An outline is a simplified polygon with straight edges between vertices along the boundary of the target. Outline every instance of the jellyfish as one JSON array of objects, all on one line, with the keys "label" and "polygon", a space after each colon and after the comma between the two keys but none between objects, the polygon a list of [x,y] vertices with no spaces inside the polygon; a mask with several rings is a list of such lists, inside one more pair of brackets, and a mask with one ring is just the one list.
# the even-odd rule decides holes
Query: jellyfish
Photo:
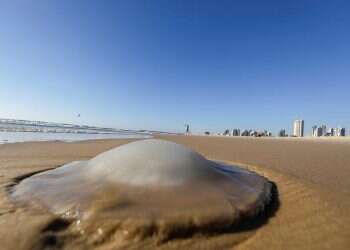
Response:
[{"label": "jellyfish", "polygon": [[11,197],[16,203],[40,210],[46,210],[56,215],[77,221],[82,232],[98,232],[102,234],[109,232],[120,235],[123,240],[132,239],[142,239],[156,236],[161,239],[168,239],[179,236],[183,237],[188,234],[201,233],[222,232],[240,223],[248,218],[252,218],[265,208],[271,199],[271,183],[265,178],[255,173],[238,167],[207,159],[198,153],[184,146],[169,141],[157,139],[146,139],[129,143],[104,152],[89,160],[75,161],[59,167],[36,174],[24,179],[12,188]]}]

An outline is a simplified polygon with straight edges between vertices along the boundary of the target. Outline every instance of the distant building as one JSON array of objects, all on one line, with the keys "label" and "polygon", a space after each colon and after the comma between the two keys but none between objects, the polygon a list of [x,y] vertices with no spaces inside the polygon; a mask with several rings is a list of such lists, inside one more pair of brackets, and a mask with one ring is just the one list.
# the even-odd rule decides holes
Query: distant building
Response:
[{"label": "distant building", "polygon": [[[315,125],[315,126],[312,127],[312,136],[317,137],[323,136],[324,134],[324,130],[323,126],[321,127],[319,127]],[[326,132],[325,135],[327,134]]]},{"label": "distant building", "polygon": [[345,128],[341,127],[335,128],[328,128],[328,130],[326,130],[326,125],[323,125],[319,127],[315,126],[312,127],[312,136],[318,137],[323,136],[345,136],[346,134]]},{"label": "distant building", "polygon": [[317,126],[315,125],[313,126],[312,127],[312,136],[317,136]]},{"label": "distant building", "polygon": [[316,135],[315,136],[319,137],[323,135],[323,131],[322,127],[317,127],[316,131]]},{"label": "distant building", "polygon": [[303,137],[304,135],[304,120],[295,120],[293,126],[293,135],[297,137]]},{"label": "distant building", "polygon": [[230,135],[230,133],[229,129],[226,129],[223,134],[223,135],[228,136]]},{"label": "distant building", "polygon": [[281,129],[278,134],[279,137],[286,137],[286,130],[285,129]]},{"label": "distant building", "polygon": [[330,128],[327,130],[327,134],[325,135],[330,136],[335,136],[335,132],[334,128]]},{"label": "distant building", "polygon": [[322,125],[321,127],[322,131],[322,136],[326,136],[327,132],[326,125]]},{"label": "distant building", "polygon": [[335,136],[345,136],[346,133],[345,128],[344,128],[339,127],[335,129],[335,134],[334,132]]},{"label": "distant building", "polygon": [[262,132],[258,132],[258,136],[269,137],[273,136],[272,135],[272,132],[265,130]]},{"label": "distant building", "polygon": [[241,136],[249,136],[250,132],[247,130],[243,130],[241,134]]},{"label": "distant building", "polygon": [[232,132],[232,136],[240,136],[240,129],[233,129]]},{"label": "distant building", "polygon": [[258,132],[254,130],[250,130],[249,135],[250,136],[255,136],[255,138],[258,134]]}]

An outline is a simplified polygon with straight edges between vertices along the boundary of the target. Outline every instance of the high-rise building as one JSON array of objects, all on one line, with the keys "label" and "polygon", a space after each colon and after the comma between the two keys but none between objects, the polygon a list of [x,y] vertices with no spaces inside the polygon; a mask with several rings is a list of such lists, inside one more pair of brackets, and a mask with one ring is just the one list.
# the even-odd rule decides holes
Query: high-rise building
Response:
[{"label": "high-rise building", "polygon": [[327,131],[327,136],[334,136],[335,135],[335,131],[334,128],[329,128]]},{"label": "high-rise building", "polygon": [[322,129],[322,136],[326,136],[327,134],[327,132],[326,125],[322,125],[321,127]]},{"label": "high-rise building", "polygon": [[317,127],[315,124],[312,128],[312,136],[317,136]]},{"label": "high-rise building", "polygon": [[345,136],[346,134],[345,128],[341,128],[340,131],[340,136]]},{"label": "high-rise building", "polygon": [[293,135],[297,137],[303,137],[304,135],[304,120],[295,120],[293,126]]},{"label": "high-rise building", "polygon": [[232,132],[232,136],[240,136],[240,129],[233,129]]},{"label": "high-rise building", "polygon": [[335,136],[345,136],[345,128],[337,127],[339,128],[335,128],[335,134],[334,132]]},{"label": "high-rise building", "polygon": [[319,137],[323,135],[323,128],[321,127],[317,127],[316,131],[316,135],[315,136]]},{"label": "high-rise building", "polygon": [[278,134],[279,137],[285,137],[286,136],[286,132],[285,129],[281,129]]}]

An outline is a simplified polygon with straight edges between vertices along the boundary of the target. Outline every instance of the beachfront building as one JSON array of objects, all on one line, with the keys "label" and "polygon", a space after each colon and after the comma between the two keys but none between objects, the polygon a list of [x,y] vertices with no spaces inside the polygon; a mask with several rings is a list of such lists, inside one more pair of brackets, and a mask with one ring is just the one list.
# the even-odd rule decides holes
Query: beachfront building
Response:
[{"label": "beachfront building", "polygon": [[315,125],[315,126],[312,127],[312,136],[315,137],[319,137],[323,135],[323,128],[321,127],[319,127]]},{"label": "beachfront building", "polygon": [[286,134],[286,130],[285,129],[281,129],[278,134],[279,137],[286,137],[287,135]]},{"label": "beachfront building", "polygon": [[323,135],[323,131],[322,127],[317,127],[316,134],[317,137],[319,137]]},{"label": "beachfront building", "polygon": [[339,127],[337,128],[335,128],[335,133],[334,131],[335,136],[345,136],[345,132],[346,134],[345,129],[346,128]]},{"label": "beachfront building", "polygon": [[335,136],[335,129],[333,128],[329,128],[327,131],[326,137],[327,136]]},{"label": "beachfront building", "polygon": [[232,136],[240,136],[240,129],[233,129],[232,132]]},{"label": "beachfront building", "polygon": [[295,120],[293,126],[293,136],[298,137],[303,137],[304,135],[304,120]]},{"label": "beachfront building", "polygon": [[319,127],[315,126],[312,127],[312,136],[316,137],[325,136],[345,136],[346,134],[345,128],[341,127],[335,128],[328,128],[328,130],[326,130],[326,125],[323,125]]},{"label": "beachfront building", "polygon": [[250,132],[251,131],[245,130],[243,130],[241,134],[241,136],[249,136]]},{"label": "beachfront building", "polygon": [[254,136],[255,138],[258,134],[258,132],[254,130],[250,130],[249,135],[250,136]]},{"label": "beachfront building", "polygon": [[226,129],[223,134],[225,136],[230,136],[230,130],[228,129]]},{"label": "beachfront building", "polygon": [[322,136],[326,136],[327,134],[327,132],[326,125],[322,125],[321,127],[322,131]]}]

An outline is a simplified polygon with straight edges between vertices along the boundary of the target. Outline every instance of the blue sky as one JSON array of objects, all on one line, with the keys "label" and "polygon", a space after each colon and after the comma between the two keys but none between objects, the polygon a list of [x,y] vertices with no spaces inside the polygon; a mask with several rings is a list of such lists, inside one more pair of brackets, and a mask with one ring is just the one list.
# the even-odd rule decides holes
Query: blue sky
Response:
[{"label": "blue sky", "polygon": [[305,118],[307,132],[313,124],[341,125],[350,128],[349,91],[350,87],[350,2],[345,0],[323,1],[302,0],[288,1],[251,1],[192,1],[188,0],[160,1],[149,0],[107,1],[0,0],[0,117],[66,122],[136,129],[183,130],[183,123],[190,123],[193,131],[221,131],[227,128],[255,128],[270,129],[275,132],[282,127],[290,130],[293,118]]}]

